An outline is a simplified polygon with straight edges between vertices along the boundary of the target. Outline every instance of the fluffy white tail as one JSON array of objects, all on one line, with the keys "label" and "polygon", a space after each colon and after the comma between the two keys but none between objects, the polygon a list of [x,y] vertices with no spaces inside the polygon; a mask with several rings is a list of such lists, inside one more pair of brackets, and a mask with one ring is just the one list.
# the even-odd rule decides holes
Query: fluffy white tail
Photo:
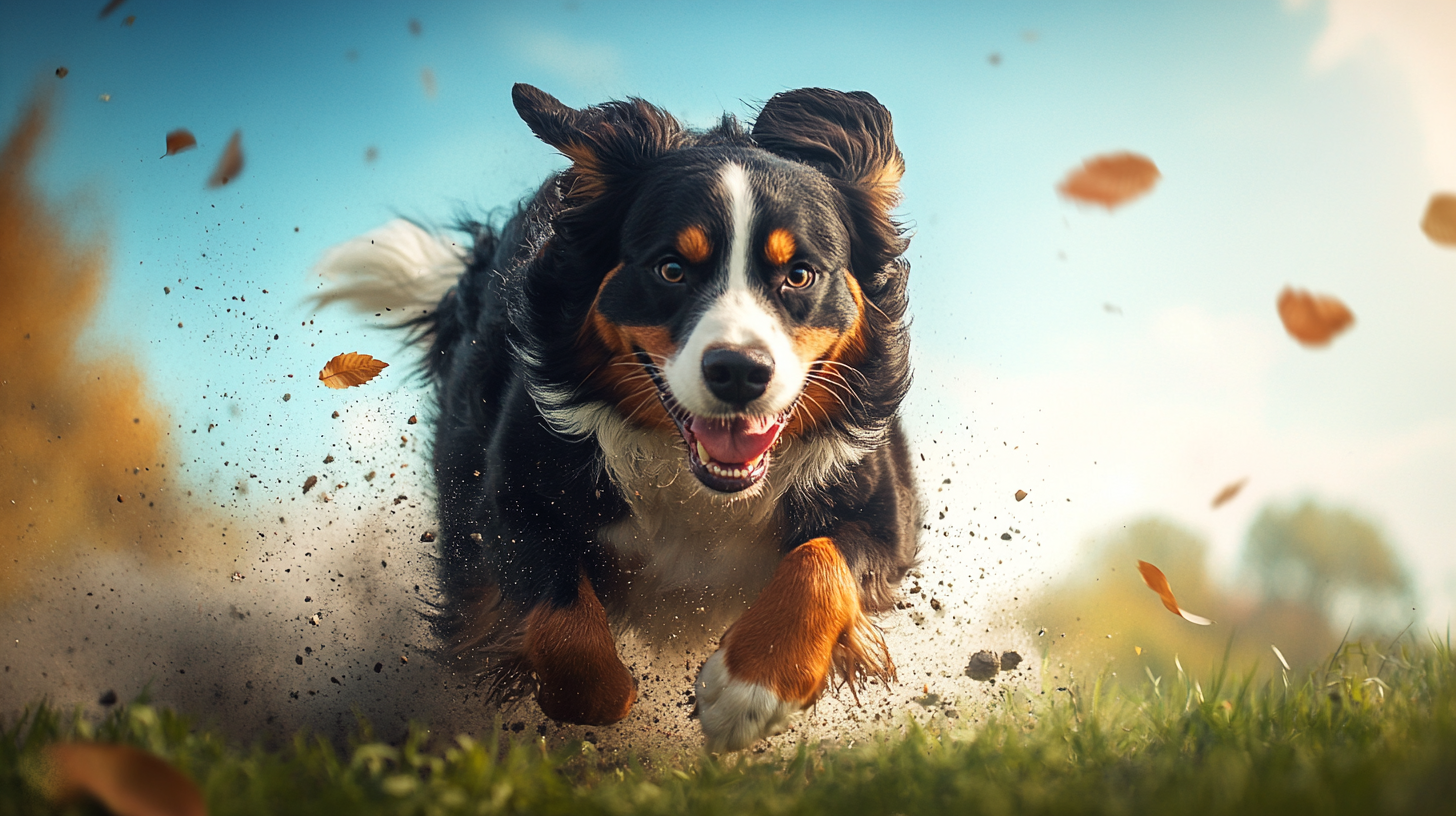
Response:
[{"label": "fluffy white tail", "polygon": [[397,312],[402,317],[433,310],[443,296],[465,271],[467,254],[464,248],[405,219],[394,219],[376,229],[332,247],[321,258],[314,270],[327,284],[312,300],[320,308],[337,302],[363,313]]}]

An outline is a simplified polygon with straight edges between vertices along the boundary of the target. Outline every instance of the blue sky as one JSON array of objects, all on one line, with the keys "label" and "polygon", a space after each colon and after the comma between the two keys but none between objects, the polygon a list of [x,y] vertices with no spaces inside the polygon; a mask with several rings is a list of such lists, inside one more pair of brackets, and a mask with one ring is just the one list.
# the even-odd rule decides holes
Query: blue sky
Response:
[{"label": "blue sky", "polygon": [[[130,1],[104,21],[97,3],[6,4],[0,39],[0,118],[8,124],[38,86],[58,86],[60,116],[39,177],[50,194],[78,215],[77,236],[107,235],[113,276],[93,342],[136,353],[158,398],[172,409],[191,478],[222,493],[244,471],[268,470],[291,484],[327,445],[396,444],[382,417],[419,411],[423,394],[404,377],[408,356],[348,315],[308,312],[309,268],[327,247],[401,214],[435,223],[514,202],[563,162],[520,124],[508,102],[512,82],[531,82],[577,106],[636,94],[696,125],[707,125],[725,109],[744,117],[776,91],[808,85],[870,90],[892,111],[906,164],[904,216],[914,225],[912,292],[919,385],[908,412],[931,477],[956,472],[956,499],[979,509],[1028,488],[1029,503],[1009,508],[1059,565],[1087,538],[1146,513],[1162,513],[1207,536],[1226,571],[1258,506],[1313,495],[1375,518],[1419,575],[1425,621],[1443,625],[1456,597],[1456,377],[1456,252],[1431,245],[1415,226],[1431,193],[1456,189],[1456,136],[1433,100],[1456,88],[1456,66],[1435,46],[1456,21],[1438,0],[1272,2],[778,3],[461,3],[231,4]],[[1149,155],[1165,176],[1151,195],[1110,214],[1059,199],[1054,185],[1088,156],[1121,149]],[[1339,296],[1356,312],[1357,326],[1324,351],[1305,350],[1282,333],[1273,301],[1287,283]],[[397,363],[372,389],[327,393],[313,378],[329,356],[356,349]],[[233,130],[241,129],[247,165],[237,182],[214,192],[202,184]],[[183,126],[198,136],[199,149],[161,160],[164,133]],[[1207,501],[1223,484],[1248,475],[1246,494],[1215,513]]]}]

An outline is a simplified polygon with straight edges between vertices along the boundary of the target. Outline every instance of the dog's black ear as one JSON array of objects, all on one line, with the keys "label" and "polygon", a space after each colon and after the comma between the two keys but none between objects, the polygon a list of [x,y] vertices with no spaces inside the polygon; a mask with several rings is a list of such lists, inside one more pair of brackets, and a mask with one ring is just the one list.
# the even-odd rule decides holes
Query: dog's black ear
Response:
[{"label": "dog's black ear", "polygon": [[813,166],[827,176],[844,194],[858,237],[875,244],[872,263],[876,270],[903,252],[907,244],[900,227],[889,215],[900,200],[899,184],[905,169],[903,157],[894,141],[891,114],[870,93],[808,88],[779,93],[767,102],[757,116],[750,135],[759,146],[778,155]]},{"label": "dog's black ear", "polygon": [[670,114],[640,99],[632,98],[578,110],[568,107],[552,96],[530,85],[516,84],[512,91],[513,103],[518,113],[535,135],[573,161],[573,183],[564,187],[570,203],[580,203],[597,197],[612,187],[613,183],[630,178],[656,158],[680,145],[684,137],[683,127]]}]

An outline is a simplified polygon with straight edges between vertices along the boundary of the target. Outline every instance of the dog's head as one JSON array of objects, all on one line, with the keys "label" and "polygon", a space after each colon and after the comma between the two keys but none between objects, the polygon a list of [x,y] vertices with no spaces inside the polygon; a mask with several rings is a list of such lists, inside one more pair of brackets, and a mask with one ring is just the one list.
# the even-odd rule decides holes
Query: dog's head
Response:
[{"label": "dog's head", "polygon": [[[869,94],[807,89],[778,94],[764,106],[748,134],[730,118],[708,132],[687,132],[668,114],[637,99],[574,111],[535,88],[518,84],[513,94],[518,112],[535,133],[574,163],[558,179],[559,202],[551,243],[544,250],[581,276],[575,285],[593,287],[581,306],[561,312],[576,334],[577,391],[608,402],[633,422],[681,434],[690,471],[708,488],[728,495],[755,487],[770,469],[773,449],[783,438],[854,429],[867,399],[899,401],[908,371],[896,372],[889,394],[879,394],[866,370],[903,362],[903,349],[888,351],[881,346],[900,339],[905,267],[896,261],[906,244],[891,214],[904,164],[892,138],[890,114]],[[896,405],[869,410],[876,418]]]}]

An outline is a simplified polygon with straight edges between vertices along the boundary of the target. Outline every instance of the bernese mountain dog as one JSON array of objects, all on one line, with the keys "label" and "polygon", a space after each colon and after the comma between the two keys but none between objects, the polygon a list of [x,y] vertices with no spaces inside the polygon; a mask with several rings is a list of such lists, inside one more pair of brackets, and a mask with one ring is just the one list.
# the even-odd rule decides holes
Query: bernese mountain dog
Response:
[{"label": "bernese mountain dog", "polygon": [[697,713],[709,750],[738,750],[777,732],[836,680],[855,689],[871,678],[892,681],[896,671],[873,616],[891,607],[899,583],[917,557],[920,511],[898,410],[909,386],[906,235],[893,216],[904,166],[888,111],[869,93],[805,88],[775,95],[746,130],[731,114],[704,131],[686,128],[664,110],[635,98],[575,110],[530,85],[514,86],[514,108],[535,135],[571,160],[501,223],[466,223],[473,245],[465,252],[403,220],[333,251],[322,264],[338,283],[318,300],[346,300],[367,310],[417,308],[409,324],[426,347],[425,373],[435,387],[433,462],[438,499],[441,611],[435,622],[453,660],[482,673],[497,699],[533,693],[544,715],[568,723],[609,724],[627,718],[637,698],[636,681],[618,656],[616,632],[632,629],[658,645],[719,642],[694,683]]}]

